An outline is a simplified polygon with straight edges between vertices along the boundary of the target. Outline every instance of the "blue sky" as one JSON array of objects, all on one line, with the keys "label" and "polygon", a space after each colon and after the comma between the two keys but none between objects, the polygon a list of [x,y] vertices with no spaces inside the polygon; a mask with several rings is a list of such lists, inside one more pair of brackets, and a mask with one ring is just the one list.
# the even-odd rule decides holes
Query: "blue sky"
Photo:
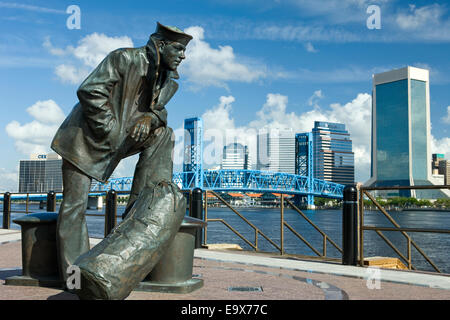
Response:
[{"label": "blue sky", "polygon": [[[431,117],[433,142],[431,151],[445,154],[450,159],[450,3],[444,1],[332,0],[317,1],[295,0],[261,1],[254,0],[150,1],[59,1],[0,1],[0,109],[0,143],[2,150],[0,161],[0,191],[17,189],[18,160],[29,158],[30,152],[47,152],[53,133],[76,102],[76,90],[83,79],[108,52],[119,47],[144,45],[158,22],[168,25],[174,25],[192,34],[195,39],[188,45],[187,58],[180,67],[180,89],[167,106],[170,124],[180,136],[183,118],[201,115],[205,120],[206,139],[231,136],[254,145],[253,132],[262,127],[291,127],[298,132],[310,131],[314,120],[326,120],[346,123],[354,142],[357,181],[369,179],[370,131],[372,74],[410,65],[430,69]],[[70,16],[65,10],[72,4],[80,8],[80,29],[69,29],[66,22]],[[366,11],[371,4],[380,7],[381,29],[369,29],[366,22],[372,13]],[[136,157],[125,160],[117,169],[116,176],[132,175]],[[207,165],[211,167],[218,163],[221,149],[219,142],[216,149],[211,147]]]}]

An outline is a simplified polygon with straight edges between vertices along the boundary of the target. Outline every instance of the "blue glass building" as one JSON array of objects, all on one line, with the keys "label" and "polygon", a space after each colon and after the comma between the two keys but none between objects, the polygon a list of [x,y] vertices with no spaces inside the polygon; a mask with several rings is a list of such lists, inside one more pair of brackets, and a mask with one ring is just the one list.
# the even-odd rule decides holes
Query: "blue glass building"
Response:
[{"label": "blue glass building", "polygon": [[[373,75],[372,108],[372,144],[371,179],[365,184],[371,186],[399,186],[432,185],[431,175],[430,120],[429,71],[408,66],[404,68]],[[391,191],[383,195],[392,196],[401,196],[425,198],[435,198],[445,196],[439,191],[414,191],[405,190],[401,191]]]}]

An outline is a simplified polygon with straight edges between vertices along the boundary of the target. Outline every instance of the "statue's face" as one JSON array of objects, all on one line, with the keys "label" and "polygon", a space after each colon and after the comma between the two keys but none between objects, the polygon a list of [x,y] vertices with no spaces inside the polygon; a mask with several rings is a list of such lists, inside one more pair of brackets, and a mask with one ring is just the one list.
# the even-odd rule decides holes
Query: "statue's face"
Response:
[{"label": "statue's face", "polygon": [[177,68],[183,59],[185,59],[185,55],[184,55],[186,48],[183,44],[176,42],[167,43],[160,48],[161,60],[161,64],[168,69],[175,72]]}]

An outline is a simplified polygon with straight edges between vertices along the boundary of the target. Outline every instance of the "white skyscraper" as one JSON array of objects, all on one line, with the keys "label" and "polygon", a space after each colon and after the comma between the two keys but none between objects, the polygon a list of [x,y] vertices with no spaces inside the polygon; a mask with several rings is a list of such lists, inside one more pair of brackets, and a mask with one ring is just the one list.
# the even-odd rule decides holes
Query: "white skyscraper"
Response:
[{"label": "white skyscraper", "polygon": [[258,134],[257,141],[257,170],[261,170],[288,173],[295,174],[295,134],[292,129],[276,129],[270,130],[264,129]]}]

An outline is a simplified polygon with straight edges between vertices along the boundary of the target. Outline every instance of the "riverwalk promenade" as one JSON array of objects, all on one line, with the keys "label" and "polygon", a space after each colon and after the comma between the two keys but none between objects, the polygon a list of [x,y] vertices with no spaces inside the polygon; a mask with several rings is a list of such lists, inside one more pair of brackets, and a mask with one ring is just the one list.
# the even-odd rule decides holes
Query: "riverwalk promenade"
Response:
[{"label": "riverwalk promenade", "polygon": [[[213,300],[363,300],[450,300],[450,275],[441,275],[433,273],[348,266],[344,266],[339,263],[300,259],[297,257],[266,253],[259,253],[237,250],[195,249],[193,276],[204,280],[203,287],[190,293],[180,294],[133,291],[127,299],[132,300],[182,300],[186,301]],[[21,231],[0,229],[0,300],[78,300],[77,296],[59,289],[39,287],[5,285],[5,279],[11,276],[21,275],[22,260],[21,255]],[[102,240],[90,238],[92,246]]]}]

